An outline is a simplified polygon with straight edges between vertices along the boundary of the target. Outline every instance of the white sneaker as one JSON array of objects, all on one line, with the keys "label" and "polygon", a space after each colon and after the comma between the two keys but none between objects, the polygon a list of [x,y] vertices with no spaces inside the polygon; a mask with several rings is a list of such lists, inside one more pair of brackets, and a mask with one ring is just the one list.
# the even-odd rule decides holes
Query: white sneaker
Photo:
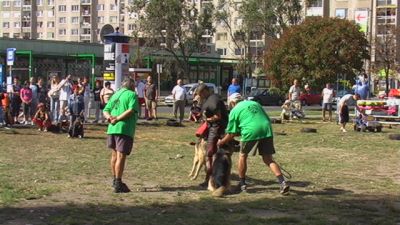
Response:
[{"label": "white sneaker", "polygon": [[346,129],[342,129],[342,132],[345,133],[347,132]]}]

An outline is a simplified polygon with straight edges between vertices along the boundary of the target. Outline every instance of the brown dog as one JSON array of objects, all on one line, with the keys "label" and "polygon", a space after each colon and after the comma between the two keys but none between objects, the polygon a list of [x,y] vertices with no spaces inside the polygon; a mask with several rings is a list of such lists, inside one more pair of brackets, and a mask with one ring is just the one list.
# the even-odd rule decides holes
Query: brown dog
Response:
[{"label": "brown dog", "polygon": [[204,166],[206,172],[206,166],[205,168],[206,162],[206,151],[207,142],[203,138],[199,138],[199,140],[194,144],[195,146],[195,152],[193,162],[193,166],[189,176],[192,179],[190,180],[194,180],[197,178],[202,167]]}]

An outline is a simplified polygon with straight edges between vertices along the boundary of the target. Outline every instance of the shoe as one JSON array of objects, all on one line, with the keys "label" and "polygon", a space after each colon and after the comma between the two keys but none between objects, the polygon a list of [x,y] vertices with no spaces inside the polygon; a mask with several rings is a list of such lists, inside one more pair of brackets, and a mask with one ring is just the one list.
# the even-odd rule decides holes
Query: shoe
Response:
[{"label": "shoe", "polygon": [[288,193],[290,188],[291,187],[287,184],[288,183],[284,181],[284,182],[281,183],[280,190],[280,194],[284,195]]},{"label": "shoe", "polygon": [[207,188],[208,186],[208,181],[205,181],[199,184],[199,186],[203,188]]},{"label": "shoe", "polygon": [[130,192],[130,190],[125,183],[121,183],[117,184],[116,182],[114,189],[114,192],[117,193],[126,193]]},{"label": "shoe", "polygon": [[46,129],[45,127],[44,132],[48,132],[47,127]]},{"label": "shoe", "polygon": [[240,185],[240,191],[243,193],[247,193],[247,184],[243,184],[245,185]]},{"label": "shoe", "polygon": [[40,128],[38,128],[38,131],[42,131],[42,129]]},{"label": "shoe", "polygon": [[346,129],[341,128],[342,132],[345,133],[347,132]]}]

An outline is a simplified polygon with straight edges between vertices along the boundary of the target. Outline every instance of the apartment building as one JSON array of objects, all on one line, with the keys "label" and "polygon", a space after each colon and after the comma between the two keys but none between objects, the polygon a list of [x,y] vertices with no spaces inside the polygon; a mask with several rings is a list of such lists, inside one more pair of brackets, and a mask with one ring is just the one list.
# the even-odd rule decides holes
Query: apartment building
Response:
[{"label": "apartment building", "polygon": [[132,27],[128,25],[129,20],[124,19],[127,11],[125,7],[127,1],[103,0],[3,0],[0,5],[0,37],[22,38],[82,42],[101,42],[100,35],[101,28],[107,24],[111,24],[114,28],[119,27],[121,32]]}]

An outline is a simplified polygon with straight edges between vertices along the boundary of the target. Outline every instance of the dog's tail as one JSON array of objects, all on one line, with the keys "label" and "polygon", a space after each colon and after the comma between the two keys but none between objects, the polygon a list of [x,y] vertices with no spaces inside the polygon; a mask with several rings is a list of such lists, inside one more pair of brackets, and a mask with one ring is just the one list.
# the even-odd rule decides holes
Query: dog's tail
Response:
[{"label": "dog's tail", "polygon": [[222,186],[220,187],[214,191],[213,190],[212,196],[217,197],[223,197],[226,190],[226,187],[224,186]]}]

